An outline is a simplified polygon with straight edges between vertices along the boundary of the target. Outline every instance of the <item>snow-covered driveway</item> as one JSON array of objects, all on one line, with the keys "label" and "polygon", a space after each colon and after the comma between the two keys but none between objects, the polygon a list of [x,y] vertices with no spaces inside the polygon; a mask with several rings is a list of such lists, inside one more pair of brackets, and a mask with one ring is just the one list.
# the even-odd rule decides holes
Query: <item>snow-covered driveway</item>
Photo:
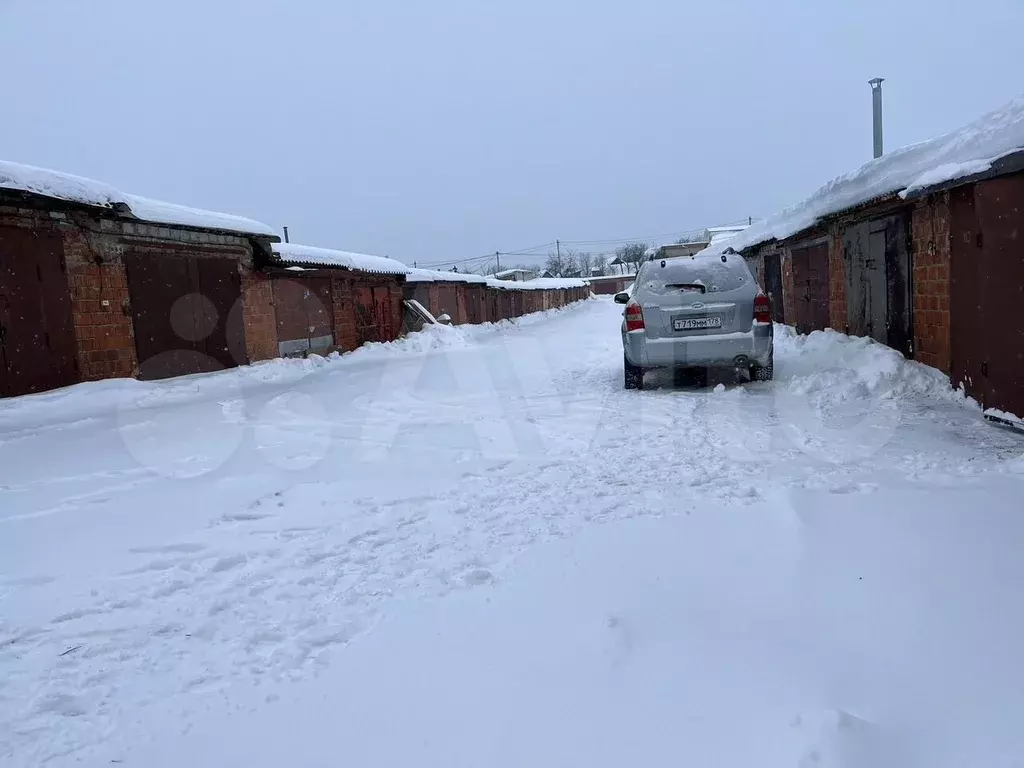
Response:
[{"label": "snow-covered driveway", "polygon": [[[1014,765],[1024,702],[1024,654],[1019,650],[1024,579],[1024,440],[990,425],[937,374],[874,344],[824,332],[802,339],[778,329],[775,383],[707,389],[671,385],[639,393],[622,390],[619,306],[599,299],[499,327],[440,329],[334,360],[272,363],[210,376],[156,383],[109,382],[0,403],[0,765],[186,765],[339,765],[343,755],[354,765],[581,765],[667,762],[798,765],[787,757],[838,765]],[[534,739],[519,727],[509,751],[483,712],[511,724],[530,713],[531,722],[565,721]],[[340,748],[337,720],[316,721],[327,693],[350,727]],[[613,719],[593,702],[648,701]],[[231,732],[222,720],[234,711],[239,739],[209,736]],[[524,647],[545,673],[531,680]],[[558,739],[593,740],[580,753]]]}]

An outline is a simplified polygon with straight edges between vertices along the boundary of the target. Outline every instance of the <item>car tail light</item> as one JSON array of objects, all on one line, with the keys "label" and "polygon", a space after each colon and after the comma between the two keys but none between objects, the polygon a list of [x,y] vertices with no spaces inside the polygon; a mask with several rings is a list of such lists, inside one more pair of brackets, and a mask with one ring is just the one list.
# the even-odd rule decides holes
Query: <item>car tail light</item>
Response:
[{"label": "car tail light", "polygon": [[761,293],[754,299],[754,321],[761,323],[772,323],[771,302],[767,295]]},{"label": "car tail light", "polygon": [[642,309],[640,305],[636,303],[632,303],[626,306],[625,313],[626,331],[643,330],[645,326]]}]

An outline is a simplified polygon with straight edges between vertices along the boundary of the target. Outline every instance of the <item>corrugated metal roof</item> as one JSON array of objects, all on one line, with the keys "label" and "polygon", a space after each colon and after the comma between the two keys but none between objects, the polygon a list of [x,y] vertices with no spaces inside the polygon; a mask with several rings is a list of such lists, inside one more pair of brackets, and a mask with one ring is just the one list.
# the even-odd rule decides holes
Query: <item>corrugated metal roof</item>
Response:
[{"label": "corrugated metal roof", "polygon": [[404,264],[386,257],[329,249],[292,243],[276,243],[273,248],[275,256],[282,266],[299,266],[325,268],[339,268],[370,273],[392,275],[406,275],[412,270]]}]

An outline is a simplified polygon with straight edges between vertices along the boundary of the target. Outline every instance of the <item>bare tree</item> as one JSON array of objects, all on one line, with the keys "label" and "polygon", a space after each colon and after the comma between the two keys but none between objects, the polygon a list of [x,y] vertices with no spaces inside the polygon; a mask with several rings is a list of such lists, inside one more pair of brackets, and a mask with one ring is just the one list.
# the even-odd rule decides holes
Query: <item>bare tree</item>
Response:
[{"label": "bare tree", "polygon": [[566,271],[567,266],[564,254],[549,251],[544,268],[554,276],[558,277],[562,277]]},{"label": "bare tree", "polygon": [[585,251],[573,250],[568,250],[566,256],[570,264],[569,273],[576,273],[580,276],[586,277],[590,275],[593,262],[593,257],[591,253]]},{"label": "bare tree", "polygon": [[626,243],[616,250],[616,255],[619,259],[630,267],[634,273],[644,260],[648,245],[642,242]]},{"label": "bare tree", "polygon": [[676,244],[682,245],[686,244],[707,242],[709,239],[706,230],[699,230],[701,231],[692,232],[682,236],[676,240]]},{"label": "bare tree", "polygon": [[592,256],[591,269],[591,274],[604,275],[608,268],[608,256],[605,254],[596,254]]}]

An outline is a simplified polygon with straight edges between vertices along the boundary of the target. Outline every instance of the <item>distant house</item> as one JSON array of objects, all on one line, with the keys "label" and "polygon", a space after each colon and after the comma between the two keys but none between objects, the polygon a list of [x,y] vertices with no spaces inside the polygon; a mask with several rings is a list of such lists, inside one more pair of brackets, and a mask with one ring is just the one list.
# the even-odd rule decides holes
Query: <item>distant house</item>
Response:
[{"label": "distant house", "polygon": [[634,272],[635,270],[635,264],[625,261],[621,257],[617,256],[608,264],[608,271],[613,274],[622,275]]},{"label": "distant house", "polygon": [[711,246],[717,246],[748,228],[749,224],[708,227],[697,237],[690,242],[666,244],[661,246],[656,246],[648,251],[648,256],[664,258],[672,258],[692,256]]},{"label": "distant house", "polygon": [[651,255],[666,258],[671,258],[691,256],[705,249],[709,245],[709,241],[700,241],[677,244],[667,244],[652,250]]},{"label": "distant house", "polygon": [[518,282],[523,282],[537,278],[538,274],[536,270],[532,270],[519,268],[514,268],[497,272],[492,276],[499,280]]},{"label": "distant house", "polygon": [[751,224],[743,224],[729,226],[713,227],[706,230],[707,239],[709,245],[717,245],[723,241],[733,237],[748,228]]}]

